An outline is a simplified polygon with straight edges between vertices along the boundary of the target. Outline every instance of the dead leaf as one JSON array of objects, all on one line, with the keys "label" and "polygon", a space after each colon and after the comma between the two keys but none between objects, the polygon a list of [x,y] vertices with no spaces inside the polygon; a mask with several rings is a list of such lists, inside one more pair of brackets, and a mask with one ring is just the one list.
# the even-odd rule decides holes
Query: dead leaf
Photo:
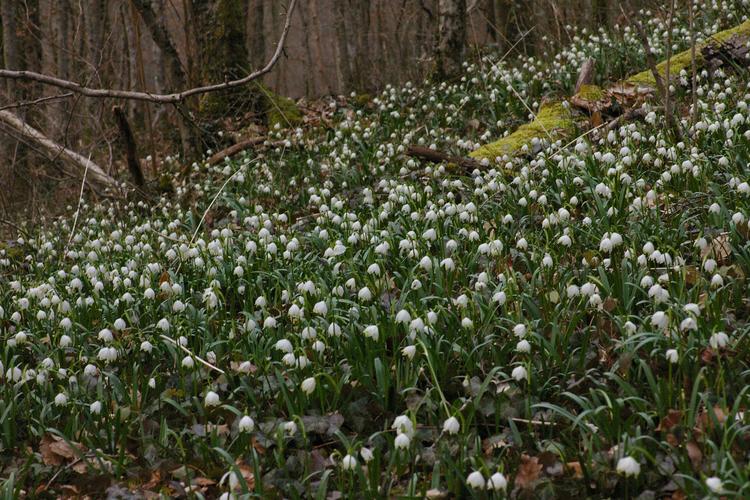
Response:
[{"label": "dead leaf", "polygon": [[672,430],[675,426],[679,425],[682,418],[682,413],[680,410],[670,409],[667,415],[662,418],[659,424],[655,430],[663,432],[668,432]]},{"label": "dead leaf", "polygon": [[726,413],[718,406],[714,406],[712,410],[713,414],[712,416],[709,410],[702,410],[697,419],[697,430],[702,432],[706,430],[711,430],[713,427],[715,422],[721,425],[727,420]]},{"label": "dead leaf", "polygon": [[532,489],[537,481],[542,470],[543,466],[537,457],[533,457],[523,454],[521,457],[521,462],[515,480],[515,485],[522,489]]},{"label": "dead leaf", "polygon": [[701,252],[701,258],[704,259],[710,256],[721,266],[727,263],[731,257],[732,251],[729,239],[729,233],[724,232],[720,234],[711,240],[711,243],[704,248]]},{"label": "dead leaf", "polygon": [[690,460],[694,470],[699,470],[701,466],[702,462],[703,455],[701,450],[697,443],[693,441],[689,441],[685,446]]},{"label": "dead leaf", "polygon": [[574,479],[583,479],[583,474],[581,465],[579,461],[575,461],[566,463],[566,469],[570,472],[572,472]]}]

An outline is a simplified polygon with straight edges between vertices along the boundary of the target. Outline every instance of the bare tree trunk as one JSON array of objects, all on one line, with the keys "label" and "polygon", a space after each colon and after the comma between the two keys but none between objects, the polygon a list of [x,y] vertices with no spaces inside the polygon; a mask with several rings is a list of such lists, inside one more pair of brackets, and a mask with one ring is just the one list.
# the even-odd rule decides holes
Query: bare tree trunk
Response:
[{"label": "bare tree trunk", "polygon": [[[2,20],[3,63],[5,68],[12,69],[20,69],[17,41],[17,33],[15,0],[0,0],[0,14]],[[15,99],[15,82],[10,80],[6,80],[6,89],[9,99]]]},{"label": "bare tree trunk", "polygon": [[330,83],[324,71],[324,60],[322,54],[322,50],[320,36],[321,29],[318,14],[318,6],[316,0],[309,0],[309,11],[311,19],[311,28],[313,36],[314,66],[317,70],[321,84],[320,93],[326,95],[331,93],[331,88]]},{"label": "bare tree trunk", "polygon": [[347,7],[344,1],[335,0],[335,10],[332,14],[334,17],[334,29],[336,33],[336,47],[337,49],[336,62],[338,82],[338,89],[339,93],[343,93],[351,87],[352,75],[351,64],[351,59],[348,48],[348,38],[346,22],[346,15]]},{"label": "bare tree trunk", "polygon": [[447,79],[454,78],[461,74],[465,54],[466,36],[466,0],[438,0],[438,40],[436,50],[436,77],[440,79]]}]

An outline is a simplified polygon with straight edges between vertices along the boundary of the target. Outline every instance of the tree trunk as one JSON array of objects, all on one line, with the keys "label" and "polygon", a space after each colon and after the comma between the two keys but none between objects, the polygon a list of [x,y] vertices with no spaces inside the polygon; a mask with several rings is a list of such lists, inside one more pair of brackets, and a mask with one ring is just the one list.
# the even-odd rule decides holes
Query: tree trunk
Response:
[{"label": "tree trunk", "polygon": [[351,59],[348,48],[348,39],[346,21],[346,15],[347,7],[344,1],[339,0],[335,0],[335,10],[332,14],[334,17],[334,29],[336,33],[336,63],[338,82],[338,92],[342,94],[351,87],[352,76],[351,63]]},{"label": "tree trunk", "polygon": [[[2,21],[3,63],[5,68],[12,69],[20,69],[17,42],[17,33],[15,0],[0,0],[0,14]],[[6,89],[9,100],[15,98],[15,82],[10,79],[6,79]]]},{"label": "tree trunk", "polygon": [[438,38],[436,50],[436,78],[441,79],[450,79],[459,76],[462,72],[462,66],[464,59],[466,40],[466,0],[438,0]]}]

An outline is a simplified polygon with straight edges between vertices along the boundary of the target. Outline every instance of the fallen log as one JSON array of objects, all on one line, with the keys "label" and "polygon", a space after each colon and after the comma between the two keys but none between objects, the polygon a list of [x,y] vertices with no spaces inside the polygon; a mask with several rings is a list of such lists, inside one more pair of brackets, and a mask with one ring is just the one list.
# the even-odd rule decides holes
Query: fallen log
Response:
[{"label": "fallen log", "polygon": [[86,177],[87,182],[106,188],[110,188],[119,192],[119,187],[115,179],[110,176],[99,166],[91,160],[55,142],[47,137],[39,131],[29,125],[16,115],[9,111],[2,110],[0,113],[0,121],[1,121],[23,137],[37,144],[48,152],[51,158],[60,158],[64,160],[79,171],[81,175]]},{"label": "fallen log", "polygon": [[[208,165],[212,166],[217,164],[227,158],[231,158],[239,153],[255,146],[263,145],[266,141],[268,137],[253,137],[248,139],[241,141],[218,152],[209,157],[207,160]],[[280,140],[268,143],[270,147],[278,147],[283,145],[287,141]]]},{"label": "fallen log", "polygon": [[452,163],[469,172],[481,167],[481,162],[471,158],[455,156],[439,151],[424,147],[418,146],[409,146],[405,155],[432,163]]},{"label": "fallen log", "polygon": [[[641,108],[642,104],[660,90],[659,81],[668,86],[667,76],[671,80],[695,62],[697,68],[720,64],[717,60],[741,61],[748,66],[746,45],[750,39],[750,19],[739,25],[715,34],[696,47],[698,53],[691,49],[675,54],[667,61],[649,64],[650,68],[635,74],[604,89],[586,83],[594,65],[586,61],[579,75],[578,92],[567,101],[575,107],[584,111],[597,121],[601,120],[598,114],[608,112],[610,116],[622,115],[621,119],[606,124],[607,130],[628,119],[639,118],[643,116],[641,111],[628,112]],[[542,107],[532,122],[522,125],[511,134],[481,147],[470,154],[472,158],[493,160],[498,157],[515,155],[529,150],[536,139],[569,139],[576,131],[574,116],[567,117],[561,112],[551,112],[550,108],[559,110],[558,106],[563,106],[562,101]],[[554,135],[549,129],[549,122],[558,125],[553,127]],[[568,127],[569,122],[574,126]]]}]

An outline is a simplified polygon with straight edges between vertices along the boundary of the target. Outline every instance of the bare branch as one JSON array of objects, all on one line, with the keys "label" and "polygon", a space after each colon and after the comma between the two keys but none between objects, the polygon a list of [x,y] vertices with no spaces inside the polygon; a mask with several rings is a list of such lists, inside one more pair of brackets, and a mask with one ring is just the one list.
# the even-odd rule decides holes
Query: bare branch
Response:
[{"label": "bare branch", "polygon": [[89,97],[98,98],[111,98],[142,101],[164,104],[173,104],[182,102],[192,96],[236,88],[258,79],[271,71],[283,52],[284,45],[290,28],[293,14],[298,0],[291,0],[289,5],[283,30],[277,44],[274,54],[264,67],[242,78],[217,84],[209,85],[188,89],[177,93],[159,94],[146,92],[95,88],[85,87],[79,83],[39,73],[28,71],[0,70],[0,78],[35,81],[39,83],[64,89]]},{"label": "bare branch", "polygon": [[10,111],[0,111],[0,121],[10,127],[17,133],[39,145],[53,155],[61,157],[84,172],[90,172],[90,176],[98,185],[117,189],[117,184],[115,180],[104,172],[103,169],[89,159],[84,157],[79,154],[56,143],[37,130],[30,126]]},{"label": "bare branch", "polygon": [[69,98],[75,94],[71,92],[66,93],[48,96],[43,97],[29,101],[24,101],[3,106],[0,107],[0,111],[24,107],[32,106],[46,102],[51,101]]}]

